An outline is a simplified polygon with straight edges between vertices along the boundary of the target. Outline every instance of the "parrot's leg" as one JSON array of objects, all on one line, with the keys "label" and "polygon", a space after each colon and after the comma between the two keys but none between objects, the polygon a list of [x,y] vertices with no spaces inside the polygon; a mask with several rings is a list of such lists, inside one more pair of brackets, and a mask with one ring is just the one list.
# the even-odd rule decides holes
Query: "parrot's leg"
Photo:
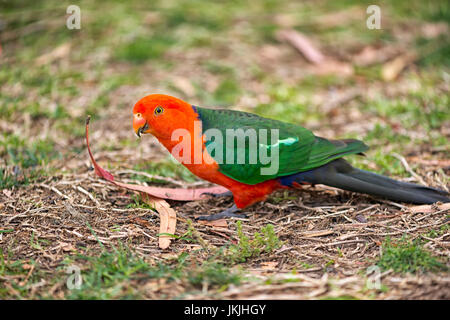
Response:
[{"label": "parrot's leg", "polygon": [[235,204],[233,206],[217,214],[201,216],[200,216],[195,220],[201,220],[212,221],[224,218],[229,218],[233,217],[240,218],[246,218],[248,217],[244,214],[240,214],[236,212],[240,212],[240,209],[237,208]]},{"label": "parrot's leg", "polygon": [[216,198],[225,197],[229,197],[233,196],[232,192],[230,191],[225,191],[227,192],[219,193],[214,193],[206,192],[202,193],[202,195],[206,195]]}]

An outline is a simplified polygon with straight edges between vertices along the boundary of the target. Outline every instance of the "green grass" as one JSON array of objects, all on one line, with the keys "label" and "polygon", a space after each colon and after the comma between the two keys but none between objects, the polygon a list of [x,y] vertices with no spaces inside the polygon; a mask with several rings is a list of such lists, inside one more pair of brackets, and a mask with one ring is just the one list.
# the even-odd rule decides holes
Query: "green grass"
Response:
[{"label": "green grass", "polygon": [[145,202],[144,200],[143,202],[142,196],[139,194],[134,194],[131,198],[132,202],[126,206],[128,207],[126,208],[136,208],[149,209],[154,210],[154,207],[153,207]]},{"label": "green grass", "polygon": [[[36,261],[20,259],[14,260],[13,253],[10,249],[0,248],[0,299],[21,299],[26,298],[29,294],[31,286],[41,281],[44,276],[43,272],[40,270],[39,265]],[[11,291],[7,286],[2,284],[2,282],[7,282],[12,289]],[[29,273],[31,268],[33,268],[33,272]],[[28,273],[31,275],[27,278]]]},{"label": "green grass", "polygon": [[60,154],[55,150],[53,141],[46,139],[37,139],[33,141],[29,141],[13,134],[3,134],[0,138],[0,155],[4,160],[5,166],[0,167],[0,188],[10,188],[14,186],[24,185],[36,180],[45,175],[47,170],[44,170],[43,166],[47,165],[52,159],[59,158]]},{"label": "green grass", "polygon": [[230,267],[223,264],[212,261],[207,261],[201,265],[187,271],[187,278],[190,283],[195,286],[199,286],[205,283],[214,286],[219,286],[221,291],[231,284],[235,285],[239,285],[242,281],[242,277],[239,273],[234,271],[230,272]]},{"label": "green grass", "polygon": [[9,165],[19,165],[20,167],[27,168],[44,164],[49,162],[53,158],[57,156],[57,154],[54,149],[54,145],[53,141],[40,139],[30,142],[16,135],[6,135],[5,133],[0,141],[0,155],[5,156]]},{"label": "green grass", "polygon": [[428,237],[433,238],[437,238],[443,235],[450,230],[450,225],[448,224],[442,226],[438,229],[434,229],[430,230],[427,234]]},{"label": "green grass", "polygon": [[138,257],[134,254],[128,248],[121,245],[111,251],[104,250],[99,256],[92,256],[80,255],[66,258],[63,265],[77,265],[84,266],[81,273],[82,280],[83,282],[80,289],[73,289],[68,291],[66,299],[113,299],[119,297],[123,299],[135,299],[140,297],[138,290],[129,285],[130,281],[137,280],[141,277],[145,276],[152,278],[168,277],[171,270],[162,266],[154,268],[150,267],[142,258]]},{"label": "green grass", "polygon": [[213,94],[214,101],[211,103],[214,105],[231,105],[235,103],[240,95],[241,91],[239,83],[233,78],[227,78],[222,80],[219,85],[215,90]]},{"label": "green grass", "polygon": [[450,40],[448,35],[443,35],[435,39],[431,39],[420,38],[416,40],[416,45],[420,55],[418,62],[419,66],[430,67],[438,67],[442,65],[450,65]]},{"label": "green grass", "polygon": [[260,232],[255,232],[252,240],[243,233],[241,221],[237,221],[236,226],[239,240],[237,244],[232,244],[228,249],[227,258],[234,263],[237,262],[244,262],[251,258],[259,257],[263,253],[270,253],[282,246],[283,242],[278,237],[274,231],[273,225],[269,224],[262,228]]},{"label": "green grass", "polygon": [[[297,86],[290,86],[280,83],[272,83],[268,90],[271,102],[258,105],[253,111],[263,116],[289,122],[305,125],[310,121],[315,121],[323,119],[324,115],[317,111],[316,111],[309,107],[310,103],[309,100],[314,92],[307,84],[304,89],[301,85]],[[307,81],[313,81],[310,77]],[[315,87],[317,91],[319,88]]]},{"label": "green grass", "polygon": [[391,269],[398,273],[409,273],[445,271],[449,269],[448,268],[445,263],[441,261],[423,248],[422,243],[418,240],[412,241],[405,237],[395,241],[387,238],[382,245],[382,253],[377,263],[378,266],[383,270],[387,270]]},{"label": "green grass", "polygon": [[144,36],[133,39],[128,43],[121,45],[118,49],[116,53],[116,57],[118,60],[122,60],[134,63],[139,64],[143,63],[150,59],[157,59],[162,58],[165,52],[174,44],[174,40],[169,37],[160,35],[161,36],[145,37]]},{"label": "green grass", "polygon": [[[222,249],[209,250],[192,223],[188,223],[189,227],[184,235],[174,237],[175,241],[198,242],[203,245],[201,249],[180,253],[175,258],[170,258],[163,262],[150,262],[138,255],[127,245],[121,243],[109,249],[99,242],[101,249],[100,254],[91,253],[87,252],[83,254],[79,253],[66,257],[59,269],[63,271],[72,265],[79,266],[81,270],[82,284],[79,289],[66,289],[65,299],[138,299],[143,297],[143,293],[140,287],[147,282],[153,279],[164,279],[169,282],[176,281],[186,281],[192,291],[200,289],[206,284],[224,291],[230,284],[239,285],[243,279],[240,271],[231,268],[233,259],[223,259]],[[267,227],[262,229],[262,236],[255,232],[255,248],[261,248],[268,253],[278,246],[278,241],[271,228]],[[241,247],[234,248],[231,244],[230,251],[241,256]],[[97,238],[96,233],[90,228],[93,235]],[[239,238],[243,239],[241,230]],[[251,256],[255,256],[255,249]],[[62,278],[67,279],[66,274]]]},{"label": "green grass", "polygon": [[198,263],[198,258],[195,258],[196,252],[190,254],[182,253],[175,258],[167,261],[150,264],[125,245],[121,244],[111,250],[104,249],[98,256],[79,254],[66,258],[61,267],[61,271],[72,265],[81,266],[82,285],[79,289],[67,289],[65,299],[138,299],[143,298],[142,286],[153,279],[164,279],[169,282],[185,280],[194,291],[202,287],[205,283],[213,287],[225,287],[231,284],[240,284],[241,276],[236,271],[230,271],[229,266],[210,260]]}]

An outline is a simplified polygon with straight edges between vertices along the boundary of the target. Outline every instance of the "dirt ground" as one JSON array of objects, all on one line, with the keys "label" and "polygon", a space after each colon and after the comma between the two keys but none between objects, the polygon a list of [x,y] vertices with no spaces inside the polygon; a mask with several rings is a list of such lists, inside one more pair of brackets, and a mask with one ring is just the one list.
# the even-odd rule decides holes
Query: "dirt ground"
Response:
[{"label": "dirt ground", "polygon": [[[154,299],[180,297],[187,299],[308,299],[312,298],[401,299],[450,299],[448,272],[401,274],[388,270],[379,273],[381,287],[375,289],[369,285],[378,279],[369,271],[380,255],[382,242],[388,237],[395,239],[406,235],[411,239],[427,240],[424,247],[436,256],[449,257],[448,232],[435,237],[430,236],[430,230],[437,230],[449,224],[448,209],[441,209],[437,206],[429,212],[423,213],[412,212],[407,205],[386,201],[322,186],[311,187],[306,186],[301,190],[277,192],[269,200],[247,209],[248,219],[242,219],[244,233],[250,236],[267,224],[272,224],[283,245],[275,251],[238,265],[243,271],[246,279],[240,286],[232,285],[219,292],[205,283],[200,291],[180,279],[168,282],[163,279],[130,280],[126,286],[140,285],[140,297]],[[5,189],[0,204],[2,211],[2,230],[13,230],[2,235],[2,247],[7,248],[11,259],[24,261],[28,268],[24,275],[5,276],[1,278],[11,297],[19,296],[10,282],[26,284],[33,272],[33,266],[38,266],[40,275],[47,274],[47,278],[32,283],[27,291],[31,298],[41,295],[43,289],[53,298],[64,298],[67,290],[64,276],[54,276],[66,256],[82,252],[97,256],[104,246],[110,248],[124,242],[149,263],[169,261],[181,253],[195,250],[203,246],[175,240],[167,250],[158,249],[159,216],[150,208],[129,208],[132,192],[122,190],[95,176],[85,152],[66,161],[63,165],[79,168],[76,174],[62,174],[10,191]],[[186,220],[200,214],[213,214],[232,205],[231,199],[212,199],[184,203],[169,201],[178,213],[177,234],[182,235],[188,231]],[[229,220],[225,226],[216,227],[194,222],[195,229],[208,245],[219,248],[238,241],[234,220]],[[102,164],[130,158],[129,152],[106,152],[95,155]],[[141,143],[152,150],[152,154],[163,154],[161,147],[146,137]],[[106,124],[92,135],[100,138],[111,127]],[[424,176],[429,184],[435,183]],[[121,180],[128,181],[123,173]],[[194,182],[195,188],[202,185]]]}]

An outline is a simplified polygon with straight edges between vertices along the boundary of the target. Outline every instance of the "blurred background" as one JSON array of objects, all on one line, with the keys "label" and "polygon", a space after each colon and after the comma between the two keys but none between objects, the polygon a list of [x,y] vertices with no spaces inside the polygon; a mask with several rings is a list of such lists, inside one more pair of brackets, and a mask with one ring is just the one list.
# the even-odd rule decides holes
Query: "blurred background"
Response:
[{"label": "blurred background", "polygon": [[[318,186],[274,193],[267,200],[248,209],[249,218],[240,225],[231,220],[217,228],[187,221],[196,214],[218,213],[231,205],[231,198],[188,202],[168,202],[178,213],[177,232],[169,250],[158,249],[159,215],[138,195],[116,187],[95,176],[87,154],[84,135],[86,115],[91,115],[90,140],[95,159],[120,181],[174,187],[198,186],[203,183],[180,165],[149,134],[138,140],[132,129],[132,107],[143,96],[157,92],[173,95],[196,105],[237,109],[299,124],[326,138],[359,138],[371,146],[366,157],[347,157],[354,165],[400,179],[448,190],[450,173],[450,69],[450,1],[378,1],[200,0],[104,1],[0,0],[0,299],[38,299],[183,298],[338,299],[449,299],[448,280],[449,255],[448,210],[435,207],[418,212],[399,204]],[[77,291],[68,286],[68,266],[78,266],[83,275],[83,287]],[[377,265],[382,272],[382,287],[369,289],[367,267]]]},{"label": "blurred background", "polygon": [[[368,29],[373,11],[366,13],[373,1],[302,1],[274,0],[249,1],[165,0],[143,1],[82,1],[0,0],[0,188],[12,188],[40,181],[59,174],[85,172],[89,167],[84,146],[84,120],[87,114],[92,115],[93,148],[100,160],[106,160],[113,169],[133,169],[193,181],[191,174],[173,163],[150,136],[139,143],[132,132],[131,113],[134,102],[149,93],[164,93],[176,96],[198,105],[233,108],[300,124],[327,138],[355,137],[366,141],[371,147],[367,158],[350,159],[361,167],[396,176],[409,176],[396,153],[410,160],[414,169],[446,178],[442,170],[449,167],[449,127],[450,42],[449,35],[450,5],[448,1],[377,1],[380,11],[380,29]],[[69,29],[66,24],[74,23],[74,11],[66,11],[71,4],[80,8],[79,29]]]}]

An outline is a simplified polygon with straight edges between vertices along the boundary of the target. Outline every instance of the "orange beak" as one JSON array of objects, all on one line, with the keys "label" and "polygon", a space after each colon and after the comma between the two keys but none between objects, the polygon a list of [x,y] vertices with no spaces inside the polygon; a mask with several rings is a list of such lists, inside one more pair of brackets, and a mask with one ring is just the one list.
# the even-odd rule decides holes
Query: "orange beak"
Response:
[{"label": "orange beak", "polygon": [[143,118],[141,113],[135,113],[133,119],[133,128],[135,132],[138,137],[141,137],[141,134],[146,133],[148,132],[146,132],[149,128],[148,122]]}]

